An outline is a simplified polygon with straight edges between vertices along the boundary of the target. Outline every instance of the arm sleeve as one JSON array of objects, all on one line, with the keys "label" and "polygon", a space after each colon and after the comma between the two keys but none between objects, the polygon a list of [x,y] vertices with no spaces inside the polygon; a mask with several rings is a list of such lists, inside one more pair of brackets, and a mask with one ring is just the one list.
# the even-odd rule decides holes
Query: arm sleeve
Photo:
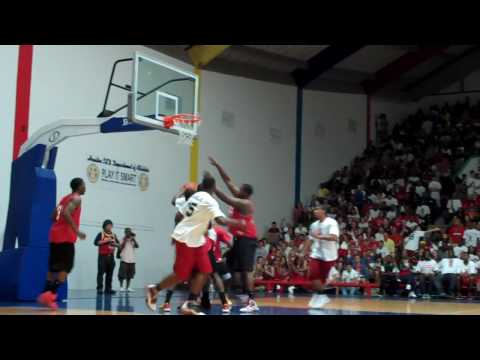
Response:
[{"label": "arm sleeve", "polygon": [[333,221],[329,228],[329,235],[336,235],[338,237],[340,232],[339,231],[338,223],[335,221],[334,223]]},{"label": "arm sleeve", "polygon": [[101,240],[101,233],[98,233],[94,241],[94,245],[97,246],[99,246],[99,244],[98,244]]}]

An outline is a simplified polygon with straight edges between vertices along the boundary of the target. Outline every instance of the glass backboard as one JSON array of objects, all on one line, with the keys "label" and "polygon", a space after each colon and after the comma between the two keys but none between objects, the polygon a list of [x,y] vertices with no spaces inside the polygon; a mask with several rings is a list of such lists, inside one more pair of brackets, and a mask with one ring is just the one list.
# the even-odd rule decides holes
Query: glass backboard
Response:
[{"label": "glass backboard", "polygon": [[[163,120],[165,115],[186,114],[197,114],[198,77],[196,75],[180,69],[167,63],[143,55],[139,53],[135,53],[133,70],[132,91],[132,97],[130,103],[129,120],[142,125],[159,129],[164,129],[163,124]],[[197,134],[197,124],[191,126],[190,132]],[[175,125],[171,129],[178,130]],[[181,129],[185,131],[185,126]]]}]

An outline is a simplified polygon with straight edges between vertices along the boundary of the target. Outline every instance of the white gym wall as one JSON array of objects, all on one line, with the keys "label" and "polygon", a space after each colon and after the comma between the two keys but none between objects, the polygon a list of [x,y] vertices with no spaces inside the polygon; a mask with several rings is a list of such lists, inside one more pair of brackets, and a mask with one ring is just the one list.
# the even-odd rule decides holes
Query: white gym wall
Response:
[{"label": "white gym wall", "polygon": [[304,90],[302,162],[302,177],[301,200],[308,203],[313,193],[317,190],[320,183],[330,179],[334,171],[348,165],[353,158],[362,152],[366,144],[366,95],[346,94],[314,91]]},{"label": "white gym wall", "polygon": [[[200,150],[200,169],[209,169],[215,174],[216,170],[208,164],[208,156],[212,155],[222,164],[237,184],[249,183],[254,186],[256,207],[256,219],[260,237],[264,235],[267,226],[274,220],[279,222],[284,218],[290,222],[294,197],[295,134],[296,89],[292,86],[288,86],[253,80],[210,72],[203,72],[201,91],[201,114],[206,119],[200,130],[201,141]],[[218,182],[222,189],[226,190],[220,178]]]}]

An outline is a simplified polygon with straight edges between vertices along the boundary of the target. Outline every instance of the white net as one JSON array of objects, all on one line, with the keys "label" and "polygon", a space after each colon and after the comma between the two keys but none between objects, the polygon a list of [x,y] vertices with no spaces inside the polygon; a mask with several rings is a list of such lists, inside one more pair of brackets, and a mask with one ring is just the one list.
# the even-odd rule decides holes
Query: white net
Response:
[{"label": "white net", "polygon": [[177,143],[179,144],[192,146],[193,144],[194,138],[194,134],[190,132],[186,131],[182,129],[179,129],[179,134]]}]

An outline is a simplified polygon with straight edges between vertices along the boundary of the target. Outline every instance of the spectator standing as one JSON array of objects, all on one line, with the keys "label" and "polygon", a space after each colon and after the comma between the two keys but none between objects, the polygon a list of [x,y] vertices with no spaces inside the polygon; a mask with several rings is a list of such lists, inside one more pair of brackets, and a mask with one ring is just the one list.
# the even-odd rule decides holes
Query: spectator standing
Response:
[{"label": "spectator standing", "polygon": [[[136,234],[132,232],[131,228],[125,228],[125,235],[120,245],[120,255],[121,261],[118,276],[120,284],[120,292],[134,292],[130,285],[131,285],[131,280],[134,278],[136,270],[136,261],[135,252],[139,247],[138,243],[136,239]],[[126,287],[123,286],[124,281],[126,282]]]},{"label": "spectator standing", "polygon": [[105,278],[105,294],[113,295],[117,292],[112,289],[112,282],[115,263],[114,253],[116,248],[120,246],[117,236],[112,232],[113,226],[113,222],[110,220],[105,220],[102,226],[103,231],[99,233],[95,239],[94,244],[99,248],[98,259],[97,286],[97,294],[104,294],[104,276]]},{"label": "spectator standing", "polygon": [[431,198],[433,198],[436,202],[438,207],[440,207],[440,193],[442,189],[442,186],[438,179],[438,177],[434,177],[430,182],[428,185],[428,190],[429,188]]}]

